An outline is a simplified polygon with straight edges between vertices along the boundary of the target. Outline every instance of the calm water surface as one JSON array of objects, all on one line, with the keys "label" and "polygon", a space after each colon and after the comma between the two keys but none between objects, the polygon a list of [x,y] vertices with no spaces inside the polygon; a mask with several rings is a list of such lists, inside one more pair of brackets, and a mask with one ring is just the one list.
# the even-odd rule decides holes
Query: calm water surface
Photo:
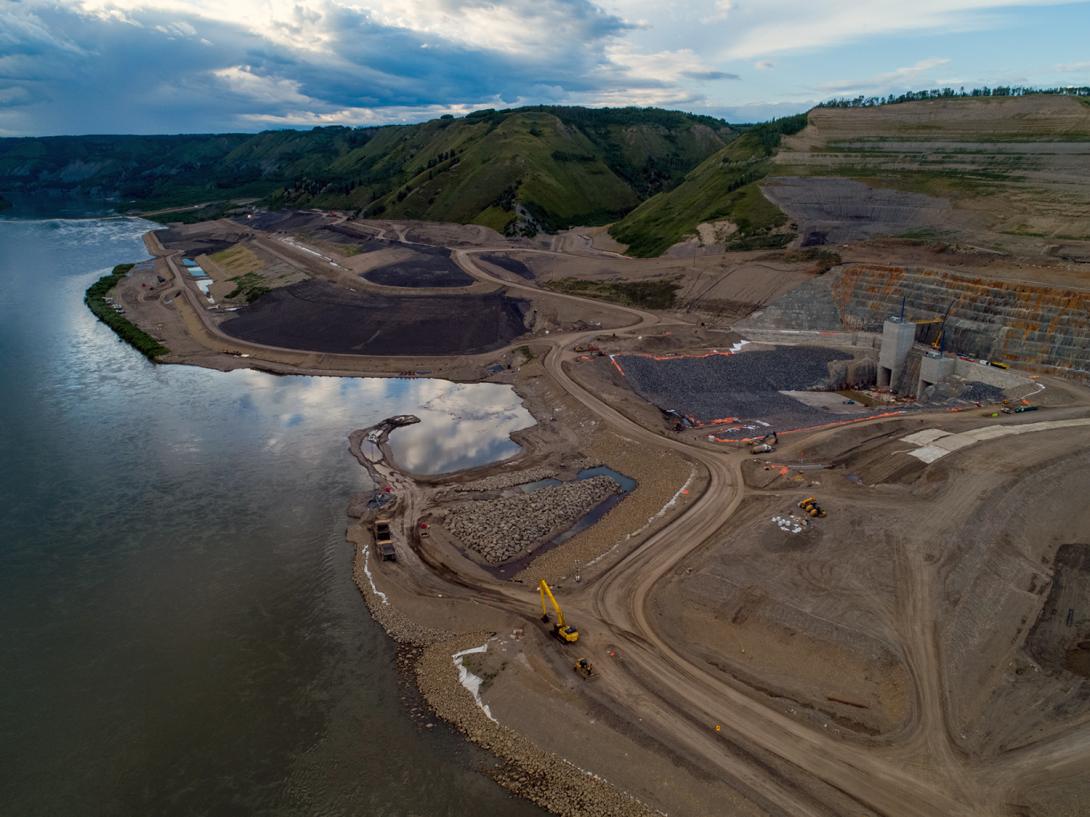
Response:
[{"label": "calm water surface", "polygon": [[427,731],[406,713],[391,646],[368,615],[351,581],[344,509],[350,493],[369,486],[347,452],[346,433],[395,413],[416,412],[424,422],[393,435],[397,456],[414,471],[439,472],[509,456],[516,450],[506,433],[531,422],[510,390],[500,386],[459,386],[442,382],[288,377],[149,364],[96,321],[82,306],[82,290],[115,263],[145,257],[139,237],[150,224],[132,219],[0,222],[0,758],[0,813],[15,815],[540,815],[535,808],[508,797],[477,771],[490,761],[441,726]]}]

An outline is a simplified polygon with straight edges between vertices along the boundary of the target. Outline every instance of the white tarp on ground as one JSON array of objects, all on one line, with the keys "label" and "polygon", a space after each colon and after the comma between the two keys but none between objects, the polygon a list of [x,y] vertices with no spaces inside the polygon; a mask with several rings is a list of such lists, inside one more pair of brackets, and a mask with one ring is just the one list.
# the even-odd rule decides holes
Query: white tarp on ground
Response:
[{"label": "white tarp on ground", "polygon": [[920,447],[906,453],[926,463],[930,463],[962,448],[984,441],[1015,435],[1066,428],[1090,426],[1090,418],[1076,418],[1015,425],[993,425],[958,433],[952,433],[937,429],[926,429],[903,438],[901,440]]}]

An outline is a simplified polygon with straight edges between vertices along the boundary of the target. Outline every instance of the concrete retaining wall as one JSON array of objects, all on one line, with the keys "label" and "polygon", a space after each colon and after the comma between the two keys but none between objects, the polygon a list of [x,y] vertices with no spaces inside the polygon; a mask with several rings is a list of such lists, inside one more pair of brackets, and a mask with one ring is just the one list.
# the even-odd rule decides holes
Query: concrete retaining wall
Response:
[{"label": "concrete retaining wall", "polygon": [[940,317],[951,307],[943,341],[946,350],[979,358],[1003,361],[1020,368],[1084,378],[1090,377],[1090,292],[980,279],[943,272],[880,265],[858,264],[842,266],[801,286],[741,323],[738,330],[781,328],[878,332],[888,316],[899,313],[903,296],[906,318],[912,321]]}]

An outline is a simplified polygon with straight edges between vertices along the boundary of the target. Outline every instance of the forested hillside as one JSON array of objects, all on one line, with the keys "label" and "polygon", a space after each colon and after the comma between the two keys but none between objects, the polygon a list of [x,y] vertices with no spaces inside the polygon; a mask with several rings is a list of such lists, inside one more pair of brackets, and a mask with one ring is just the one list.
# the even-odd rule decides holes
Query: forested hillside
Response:
[{"label": "forested hillside", "polygon": [[578,223],[603,223],[619,217],[647,198],[678,183],[688,171],[729,142],[735,132],[721,120],[656,109],[588,109],[573,107],[539,107],[500,111],[481,111],[459,119],[447,117],[420,124],[361,129],[338,127],[245,134],[162,136],[97,136],[0,139],[0,192],[65,194],[97,197],[113,209],[150,209],[240,198],[258,198],[273,206],[322,206],[360,210],[363,214],[480,223],[510,232],[555,229]]}]

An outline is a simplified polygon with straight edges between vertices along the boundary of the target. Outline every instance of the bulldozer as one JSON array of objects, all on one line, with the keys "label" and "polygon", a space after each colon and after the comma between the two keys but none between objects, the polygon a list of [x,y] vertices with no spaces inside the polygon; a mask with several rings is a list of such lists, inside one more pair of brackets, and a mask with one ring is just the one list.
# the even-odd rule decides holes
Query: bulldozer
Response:
[{"label": "bulldozer", "polygon": [[827,514],[817,501],[815,497],[811,496],[806,498],[799,502],[798,507],[804,511],[808,515],[813,518],[824,518]]},{"label": "bulldozer", "polygon": [[539,590],[542,612],[541,619],[543,623],[550,624],[551,620],[548,610],[547,602],[551,603],[556,615],[556,621],[552,623],[551,634],[563,643],[568,644],[577,642],[579,638],[578,629],[566,624],[562,610],[546,581],[542,579],[539,583]]},{"label": "bulldozer", "polygon": [[593,665],[585,658],[580,658],[573,667],[574,671],[584,679],[589,681],[594,675]]}]

